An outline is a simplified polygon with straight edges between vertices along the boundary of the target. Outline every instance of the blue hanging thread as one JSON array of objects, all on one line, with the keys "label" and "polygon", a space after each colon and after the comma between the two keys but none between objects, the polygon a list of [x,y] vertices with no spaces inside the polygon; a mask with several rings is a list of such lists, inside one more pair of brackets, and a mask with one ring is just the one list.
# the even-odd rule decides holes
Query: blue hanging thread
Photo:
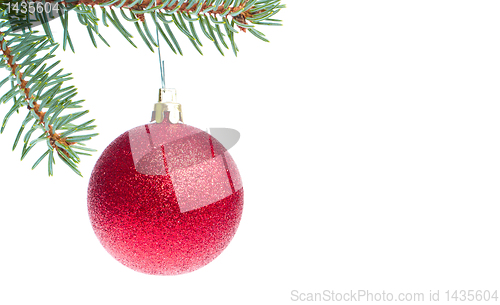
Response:
[{"label": "blue hanging thread", "polygon": [[[159,61],[160,71],[161,83],[161,87],[162,89],[165,88],[165,70],[164,61],[162,61],[161,56],[161,52],[159,39],[158,28],[156,28],[156,32],[158,49]],[[155,15],[157,15],[157,12],[155,12]],[[156,1],[155,2],[157,5]]]}]

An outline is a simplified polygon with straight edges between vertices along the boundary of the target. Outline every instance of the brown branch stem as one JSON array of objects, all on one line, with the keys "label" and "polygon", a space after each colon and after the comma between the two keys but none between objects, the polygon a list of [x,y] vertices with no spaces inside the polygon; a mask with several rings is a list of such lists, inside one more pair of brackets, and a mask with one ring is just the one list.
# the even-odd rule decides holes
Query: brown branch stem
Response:
[{"label": "brown branch stem", "polygon": [[[141,4],[135,4],[134,6],[130,6],[135,0],[126,0],[124,4],[121,7],[140,11],[148,7],[151,1],[158,1],[158,6],[169,0],[143,0]],[[230,14],[238,11],[245,7],[249,0],[246,0],[236,7],[231,7],[225,8],[221,5],[206,14],[220,15],[230,9],[229,15]],[[68,3],[66,1],[62,1],[61,3],[74,5],[83,4],[91,6],[99,5],[110,0],[80,0]],[[248,10],[232,17],[240,23],[247,24],[246,19],[262,12],[263,11],[259,11],[252,13]],[[188,2],[184,2],[177,11],[184,13],[191,13],[196,11],[197,5],[194,5],[187,10]],[[173,10],[178,6],[180,1],[175,1],[172,5],[166,6],[162,9],[165,11],[169,11]],[[144,22],[144,14],[136,14],[137,18]],[[210,6],[204,3],[200,11],[201,12],[210,7]],[[118,1],[115,3],[110,5],[110,7],[116,6],[122,1]],[[242,31],[246,32],[246,28],[238,26]],[[46,0],[46,2],[52,2],[55,0]]]}]

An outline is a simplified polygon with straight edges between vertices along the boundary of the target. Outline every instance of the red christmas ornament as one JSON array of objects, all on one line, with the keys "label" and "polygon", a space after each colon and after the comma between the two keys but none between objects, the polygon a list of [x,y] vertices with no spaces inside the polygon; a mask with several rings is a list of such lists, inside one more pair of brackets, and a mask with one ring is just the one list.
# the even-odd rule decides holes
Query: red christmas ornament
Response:
[{"label": "red christmas ornament", "polygon": [[163,275],[174,275],[194,271],[215,259],[227,246],[236,232],[243,210],[243,190],[240,176],[235,163],[222,144],[206,132],[182,123],[172,124],[167,119],[162,122],[143,125],[126,132],[113,141],[103,152],[96,164],[91,176],[88,191],[88,210],[93,229],[104,248],[117,260],[131,269],[148,274]]}]

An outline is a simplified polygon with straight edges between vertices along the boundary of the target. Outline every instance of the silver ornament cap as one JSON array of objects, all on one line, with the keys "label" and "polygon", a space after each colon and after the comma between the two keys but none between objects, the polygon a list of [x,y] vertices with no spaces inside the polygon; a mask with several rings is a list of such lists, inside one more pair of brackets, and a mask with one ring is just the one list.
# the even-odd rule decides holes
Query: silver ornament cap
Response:
[{"label": "silver ornament cap", "polygon": [[159,91],[159,98],[157,103],[155,103],[154,110],[152,113],[151,121],[156,121],[156,123],[160,123],[164,121],[166,117],[170,123],[175,124],[179,123],[179,122],[183,123],[183,116],[182,111],[181,104],[177,103],[177,96],[176,89],[172,88],[160,88]]}]

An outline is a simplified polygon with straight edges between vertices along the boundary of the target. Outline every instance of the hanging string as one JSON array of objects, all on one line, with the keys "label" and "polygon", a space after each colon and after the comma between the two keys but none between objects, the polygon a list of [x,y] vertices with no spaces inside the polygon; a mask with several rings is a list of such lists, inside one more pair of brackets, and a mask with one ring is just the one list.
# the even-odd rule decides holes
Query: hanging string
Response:
[{"label": "hanging string", "polygon": [[[158,49],[159,61],[160,71],[161,83],[161,87],[162,89],[165,88],[165,70],[164,61],[162,61],[161,56],[161,52],[159,39],[158,28],[156,28],[156,32]],[[155,15],[157,18],[157,11],[155,11]],[[155,0],[155,4],[158,5],[157,2],[157,0]],[[168,0],[164,0],[166,1]]]}]

